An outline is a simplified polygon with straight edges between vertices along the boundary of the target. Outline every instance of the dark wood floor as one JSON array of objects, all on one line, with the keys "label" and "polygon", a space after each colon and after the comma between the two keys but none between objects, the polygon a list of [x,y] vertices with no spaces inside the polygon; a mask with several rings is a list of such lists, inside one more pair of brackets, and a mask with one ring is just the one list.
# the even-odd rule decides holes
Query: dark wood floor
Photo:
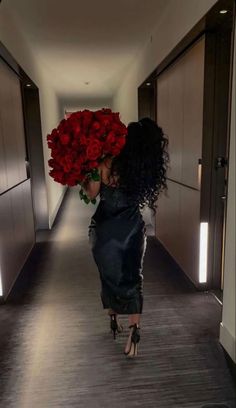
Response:
[{"label": "dark wood floor", "polygon": [[149,237],[144,268],[144,306],[139,357],[128,361],[122,353],[127,334],[127,317],[122,317],[126,329],[115,342],[109,331],[108,319],[102,308],[99,295],[100,285],[98,274],[90,252],[87,236],[87,228],[92,209],[79,201],[77,189],[70,189],[67,194],[51,232],[42,232],[34,249],[7,303],[0,306],[0,347],[1,369],[0,376],[1,408],[67,408],[71,407],[88,408],[131,408],[136,407],[151,408],[199,408],[208,403],[210,408],[222,403],[231,408],[235,407],[235,390],[218,337],[221,318],[221,307],[211,294],[197,292],[180,273],[153,238]]}]

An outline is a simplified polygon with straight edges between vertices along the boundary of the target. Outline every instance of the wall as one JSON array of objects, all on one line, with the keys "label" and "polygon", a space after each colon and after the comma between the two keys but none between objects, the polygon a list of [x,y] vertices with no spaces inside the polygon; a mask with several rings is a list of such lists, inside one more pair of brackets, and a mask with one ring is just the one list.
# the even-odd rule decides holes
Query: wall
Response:
[{"label": "wall", "polygon": [[[170,0],[168,5],[164,8],[164,13],[160,16],[157,24],[143,49],[137,55],[127,70],[127,72],[115,94],[113,100],[113,109],[120,112],[122,120],[127,124],[131,121],[138,119],[138,87],[151,73],[179,42],[216,2],[216,0],[193,0],[189,1],[183,0]],[[148,209],[144,209],[144,216],[146,224],[154,228],[154,217]]]},{"label": "wall", "polygon": [[[120,111],[122,120],[126,123],[138,119],[138,101],[137,88],[150,74],[156,67],[171,51],[178,43],[216,2],[215,0],[171,0],[164,13],[160,18],[158,24],[153,31],[152,36],[130,65],[125,76],[114,97],[113,106],[115,110]],[[227,218],[226,245],[225,263],[224,284],[224,293],[222,317],[222,321],[220,333],[220,341],[231,357],[235,362],[235,257],[235,104],[232,108],[230,161]],[[234,94],[232,100],[235,101],[235,84],[234,87]]]},{"label": "wall", "polygon": [[224,280],[223,303],[223,307],[222,320],[220,328],[220,341],[224,347],[236,363],[236,310],[235,287],[235,269],[236,265],[235,254],[235,206],[235,198],[236,194],[235,187],[236,183],[235,176],[235,135],[236,129],[235,122],[236,108],[235,104],[236,94],[236,75],[235,71],[236,59],[236,30],[235,30],[234,53],[234,68],[232,94],[231,119],[230,144],[229,171],[228,192],[227,209],[226,232],[225,262],[224,267]]},{"label": "wall", "polygon": [[61,118],[62,116],[63,118],[65,111],[71,112],[79,110],[89,109],[94,111],[103,108],[111,108],[112,110],[112,98],[93,97],[93,98],[89,97],[85,97],[77,96],[79,97],[69,96],[61,96],[59,97],[58,98],[58,107],[60,114]]},{"label": "wall", "polygon": [[49,229],[51,227],[62,199],[65,192],[66,188],[58,183],[54,182],[52,178],[48,175],[49,170],[47,162],[48,161],[50,152],[47,146],[46,136],[57,124],[60,119],[56,94],[54,90],[51,86],[43,69],[37,65],[37,60],[29,46],[26,39],[14,22],[14,20],[7,10],[6,1],[2,4],[0,4],[0,40],[31,79],[35,82],[39,89],[41,110],[43,144],[45,172],[46,176],[47,196],[49,220]]},{"label": "wall", "polygon": [[156,67],[191,29],[216,2],[216,0],[193,0],[189,1],[183,0],[170,0],[153,31],[152,36],[148,39],[145,47],[137,55],[130,66],[123,80],[114,97],[113,105],[114,109],[120,111],[123,121],[127,122],[138,119],[138,107],[137,88],[151,73]]}]

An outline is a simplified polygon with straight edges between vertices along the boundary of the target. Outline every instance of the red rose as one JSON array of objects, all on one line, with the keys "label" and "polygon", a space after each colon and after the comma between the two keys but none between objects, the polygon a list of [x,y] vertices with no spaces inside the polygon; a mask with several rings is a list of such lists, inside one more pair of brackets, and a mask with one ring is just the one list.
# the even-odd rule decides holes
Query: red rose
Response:
[{"label": "red rose", "polygon": [[80,174],[77,174],[76,176],[78,183],[82,182],[84,179],[84,175]]},{"label": "red rose", "polygon": [[116,146],[111,148],[111,153],[113,156],[117,156],[120,152],[120,148]]},{"label": "red rose", "polygon": [[54,180],[59,182],[63,184],[64,182],[64,173],[62,171],[58,171],[52,170],[49,172],[49,176],[50,174],[54,179]]},{"label": "red rose", "polygon": [[78,161],[77,161],[73,163],[73,166],[74,170],[79,171],[81,170],[81,163]]},{"label": "red rose", "polygon": [[73,118],[74,119],[75,117],[76,120],[80,120],[82,116],[82,112],[80,111],[76,112],[75,112],[71,115]]},{"label": "red rose", "polygon": [[110,144],[114,143],[116,139],[115,134],[112,130],[111,133],[110,131],[106,139],[107,143]]},{"label": "red rose", "polygon": [[63,134],[60,136],[60,140],[63,145],[64,145],[68,144],[70,140],[70,136],[67,134]]},{"label": "red rose", "polygon": [[73,127],[73,132],[74,136],[78,137],[80,135],[81,127],[78,123],[75,122],[74,126]]},{"label": "red rose", "polygon": [[81,134],[79,138],[79,141],[81,145],[87,145],[88,140],[86,136],[83,134]]},{"label": "red rose", "polygon": [[89,163],[89,167],[92,169],[98,167],[98,161],[90,161]]},{"label": "red rose", "polygon": [[120,137],[116,139],[116,146],[121,149],[122,149],[126,142],[126,141],[125,137]]},{"label": "red rose", "polygon": [[75,186],[77,184],[77,180],[73,177],[68,177],[67,180],[67,185],[71,186]]},{"label": "red rose", "polygon": [[54,166],[54,161],[55,163],[54,159],[49,159],[48,162],[49,166],[52,167]]},{"label": "red rose", "polygon": [[103,148],[104,155],[105,154],[111,153],[111,145],[109,143],[105,142]]},{"label": "red rose", "polygon": [[99,122],[97,121],[95,121],[92,126],[92,129],[97,130],[99,130],[101,126]]},{"label": "red rose", "polygon": [[67,124],[65,119],[61,120],[60,124],[59,124],[57,129],[59,133],[60,133],[64,132]]},{"label": "red rose", "polygon": [[58,135],[58,131],[55,127],[55,130],[54,128],[51,134],[53,138],[54,139],[58,138],[59,134]]},{"label": "red rose", "polygon": [[93,119],[93,112],[92,112],[88,110],[84,110],[82,113],[82,114],[84,125],[86,124],[88,126],[90,125]]},{"label": "red rose", "polygon": [[86,150],[87,158],[90,160],[96,160],[101,154],[101,144],[99,140],[95,139],[93,140],[91,140]]},{"label": "red rose", "polygon": [[48,147],[52,149],[54,147],[54,143],[49,141],[47,143]]},{"label": "red rose", "polygon": [[74,140],[71,145],[73,148],[78,149],[79,147],[79,141],[78,140]]},{"label": "red rose", "polygon": [[101,109],[102,113],[107,114],[111,114],[112,112],[110,108],[103,108]]},{"label": "red rose", "polygon": [[109,126],[110,122],[109,118],[105,117],[103,120],[103,124],[105,127]]}]

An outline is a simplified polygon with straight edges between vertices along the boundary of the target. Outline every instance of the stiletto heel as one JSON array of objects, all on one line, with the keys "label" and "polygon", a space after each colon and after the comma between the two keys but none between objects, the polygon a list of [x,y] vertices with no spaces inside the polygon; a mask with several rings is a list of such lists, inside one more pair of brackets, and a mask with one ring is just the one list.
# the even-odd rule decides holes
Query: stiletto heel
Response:
[{"label": "stiletto heel", "polygon": [[116,334],[117,332],[119,333],[123,331],[123,326],[120,324],[119,326],[117,322],[116,314],[110,314],[110,324],[111,332],[113,332],[113,336],[114,340],[116,338]]},{"label": "stiletto heel", "polygon": [[138,352],[138,344],[140,340],[140,328],[136,325],[138,324],[133,324],[135,325],[131,325],[128,327],[133,329],[132,331],[130,347],[127,353],[125,350],[124,353],[127,357],[132,357],[137,356]]}]

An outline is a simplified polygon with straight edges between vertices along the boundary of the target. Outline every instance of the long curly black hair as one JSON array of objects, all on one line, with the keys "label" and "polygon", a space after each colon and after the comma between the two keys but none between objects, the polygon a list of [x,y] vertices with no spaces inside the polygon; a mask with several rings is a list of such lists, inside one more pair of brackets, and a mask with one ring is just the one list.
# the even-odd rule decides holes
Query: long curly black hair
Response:
[{"label": "long curly black hair", "polygon": [[119,187],[125,191],[130,199],[138,203],[141,209],[146,205],[156,213],[158,195],[167,188],[166,175],[169,159],[169,155],[167,151],[168,140],[165,136],[162,129],[151,119],[146,117],[136,122],[131,122],[128,126],[128,133],[126,139],[126,143],[120,154],[113,159],[111,167],[111,176],[119,176]]}]

